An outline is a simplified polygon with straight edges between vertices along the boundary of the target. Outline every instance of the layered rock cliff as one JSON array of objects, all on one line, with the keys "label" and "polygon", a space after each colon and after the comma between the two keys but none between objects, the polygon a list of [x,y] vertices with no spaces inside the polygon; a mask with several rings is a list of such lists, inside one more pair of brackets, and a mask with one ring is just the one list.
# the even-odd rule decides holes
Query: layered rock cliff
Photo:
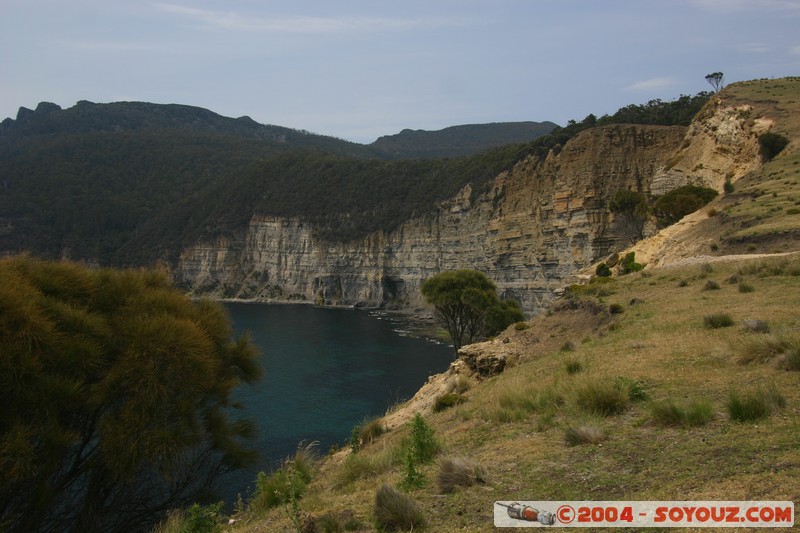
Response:
[{"label": "layered rock cliff", "polygon": [[502,294],[519,300],[527,312],[535,312],[571,273],[622,244],[608,208],[608,201],[619,188],[649,192],[653,176],[664,168],[682,144],[687,128],[625,125],[586,130],[542,162],[532,159],[521,161],[512,171],[500,175],[478,194],[467,187],[455,197],[438,205],[432,213],[408,221],[395,231],[375,233],[360,241],[342,243],[326,242],[315,239],[309,225],[300,220],[256,215],[242,235],[193,246],[182,253],[175,279],[201,293],[240,298],[289,298],[338,304],[369,303],[397,303],[404,306],[421,305],[420,282],[444,269],[473,268],[485,272],[497,285]]}]

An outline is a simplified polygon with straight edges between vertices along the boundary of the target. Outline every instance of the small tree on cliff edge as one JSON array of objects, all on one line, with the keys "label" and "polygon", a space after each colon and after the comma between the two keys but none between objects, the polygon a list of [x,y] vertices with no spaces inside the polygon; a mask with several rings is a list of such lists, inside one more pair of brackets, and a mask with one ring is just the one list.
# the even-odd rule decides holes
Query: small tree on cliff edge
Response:
[{"label": "small tree on cliff edge", "polygon": [[724,74],[721,72],[715,72],[705,76],[706,81],[713,87],[715,92],[719,92],[723,86],[724,80]]},{"label": "small tree on cliff edge", "polygon": [[524,319],[524,315],[516,302],[511,300],[502,300],[497,297],[495,285],[481,272],[474,270],[455,270],[441,273],[426,280],[421,286],[421,290],[427,302],[435,307],[434,313],[437,320],[448,332],[456,352],[463,346],[499,332],[509,325]]}]

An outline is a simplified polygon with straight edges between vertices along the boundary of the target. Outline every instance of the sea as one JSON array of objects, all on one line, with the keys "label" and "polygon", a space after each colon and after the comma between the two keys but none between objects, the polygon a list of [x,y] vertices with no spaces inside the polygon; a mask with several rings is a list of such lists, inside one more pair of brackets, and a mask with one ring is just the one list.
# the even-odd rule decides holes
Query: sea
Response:
[{"label": "sea", "polygon": [[244,407],[234,415],[252,419],[258,428],[258,436],[252,444],[261,456],[255,465],[228,475],[220,481],[220,494],[229,505],[240,494],[245,500],[252,492],[258,471],[270,472],[299,447],[311,445],[321,454],[348,442],[354,426],[372,417],[382,416],[390,406],[412,397],[431,375],[445,371],[453,359],[452,347],[447,344],[413,335],[409,321],[401,315],[374,310],[327,308],[298,304],[226,303],[237,336],[248,331],[259,350],[264,376],[257,384],[239,386],[232,398]]}]

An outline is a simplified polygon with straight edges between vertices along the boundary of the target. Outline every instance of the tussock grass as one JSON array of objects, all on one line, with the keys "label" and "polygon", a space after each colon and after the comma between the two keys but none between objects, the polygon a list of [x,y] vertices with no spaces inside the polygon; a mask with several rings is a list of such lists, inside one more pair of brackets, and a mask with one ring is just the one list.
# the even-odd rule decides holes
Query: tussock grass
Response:
[{"label": "tussock grass", "polygon": [[781,356],[785,356],[789,359],[795,358],[800,351],[800,338],[785,336],[781,337],[773,335],[765,335],[754,338],[750,338],[739,345],[737,362],[740,364],[759,364],[768,362]]},{"label": "tussock grass", "polygon": [[385,473],[394,467],[402,463],[404,452],[402,446],[394,444],[370,453],[366,453],[350,454],[343,462],[341,468],[337,471],[336,480],[338,485],[346,485],[354,482],[360,479],[369,479]]},{"label": "tussock grass", "polygon": [[459,487],[467,487],[472,485],[485,483],[487,479],[486,471],[480,466],[468,459],[461,457],[449,457],[441,457],[438,462],[439,471],[437,477],[437,482],[439,489],[442,493],[448,494],[453,492]]},{"label": "tussock grass", "polygon": [[695,427],[704,425],[713,419],[713,407],[711,403],[705,400],[692,400],[683,403],[679,403],[670,398],[665,400],[650,403],[650,411],[651,417],[656,424],[665,427]]},{"label": "tussock grass", "polygon": [[584,370],[584,363],[579,359],[574,358],[570,358],[565,361],[565,369],[568,375],[573,375],[580,372]]},{"label": "tussock grass", "polygon": [[752,422],[767,418],[771,415],[772,411],[776,408],[784,408],[786,405],[786,398],[778,391],[776,386],[772,385],[768,387],[760,387],[754,390],[741,392],[742,391],[732,391],[729,396],[728,401],[726,406],[731,420],[738,422]]},{"label": "tussock grass", "polygon": [[730,315],[726,313],[713,313],[715,314],[705,315],[703,319],[704,326],[709,329],[717,329],[725,327],[729,327],[734,325],[734,321]]},{"label": "tussock grass", "polygon": [[434,412],[439,412],[448,409],[465,402],[467,400],[463,395],[455,393],[447,393],[436,397],[433,408]]},{"label": "tussock grass", "polygon": [[714,290],[718,290],[721,288],[720,287],[719,283],[713,280],[708,280],[704,285],[702,289],[704,291]]},{"label": "tussock grass", "polygon": [[569,446],[576,446],[584,444],[598,444],[602,442],[606,439],[606,434],[600,425],[595,422],[587,422],[576,425],[572,425],[567,427],[564,432],[564,441]]},{"label": "tussock grass", "polygon": [[386,427],[382,418],[374,418],[363,421],[360,426],[359,439],[362,446],[369,445],[386,432]]},{"label": "tussock grass", "polygon": [[284,504],[293,499],[301,497],[312,478],[319,464],[319,459],[316,454],[313,445],[298,448],[294,456],[285,460],[279,469],[268,475],[263,472],[258,473],[254,494],[249,502],[249,509],[256,514],[265,512],[271,508]]},{"label": "tussock grass", "polygon": [[616,386],[614,382],[595,378],[586,381],[576,387],[573,391],[575,404],[583,411],[589,414],[605,417],[616,415],[621,413],[628,408],[630,401],[628,391],[623,388]]},{"label": "tussock grass", "polygon": [[425,527],[426,519],[419,504],[409,496],[399,491],[390,485],[384,484],[376,491],[373,509],[375,524],[380,531],[409,531]]},{"label": "tussock grass", "polygon": [[741,293],[750,293],[755,291],[755,289],[753,285],[749,283],[743,281],[738,283],[738,292]]}]

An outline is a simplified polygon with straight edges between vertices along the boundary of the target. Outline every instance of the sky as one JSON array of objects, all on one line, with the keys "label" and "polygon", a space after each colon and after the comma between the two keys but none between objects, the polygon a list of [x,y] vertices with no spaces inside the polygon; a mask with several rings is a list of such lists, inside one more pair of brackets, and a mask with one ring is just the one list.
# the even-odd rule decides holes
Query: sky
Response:
[{"label": "sky", "polygon": [[512,121],[552,121],[562,125],[592,113],[598,116],[653,99],[669,100],[711,89],[704,76],[723,71],[726,82],[800,75],[800,0],[158,0],[0,0],[0,119],[15,118],[19,107],[35,108],[42,100],[68,108],[81,99],[94,102],[141,101],[199,106],[228,117],[248,116],[260,123],[279,125],[364,143],[406,128],[436,130],[452,125]]}]

